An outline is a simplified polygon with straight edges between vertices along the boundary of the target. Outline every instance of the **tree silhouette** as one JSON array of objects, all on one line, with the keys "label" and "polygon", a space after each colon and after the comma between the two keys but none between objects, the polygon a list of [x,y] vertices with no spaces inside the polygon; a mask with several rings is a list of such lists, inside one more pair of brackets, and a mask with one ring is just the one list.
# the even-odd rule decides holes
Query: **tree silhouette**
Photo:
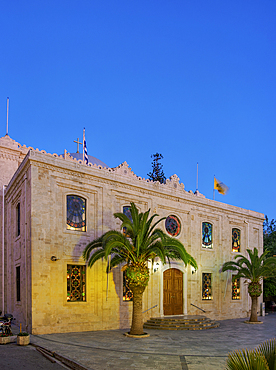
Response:
[{"label": "tree silhouette", "polygon": [[159,181],[160,183],[164,183],[166,182],[166,178],[162,169],[163,165],[160,162],[161,158],[162,160],[163,158],[162,154],[158,153],[156,153],[150,156],[153,158],[152,165],[152,171],[146,175],[150,177],[148,178],[153,181]]}]

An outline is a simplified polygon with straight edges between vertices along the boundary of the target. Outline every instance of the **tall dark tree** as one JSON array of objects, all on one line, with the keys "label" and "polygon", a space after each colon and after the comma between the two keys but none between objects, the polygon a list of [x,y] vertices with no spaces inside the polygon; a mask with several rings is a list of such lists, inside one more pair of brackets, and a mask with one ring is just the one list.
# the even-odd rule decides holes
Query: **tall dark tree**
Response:
[{"label": "tall dark tree", "polygon": [[267,251],[268,251],[268,256],[271,256],[276,255],[276,222],[273,218],[269,223],[268,217],[266,215],[263,227],[263,238],[264,250]]},{"label": "tall dark tree", "polygon": [[[264,251],[266,251],[268,256],[271,257],[276,255],[276,222],[273,218],[270,222],[267,216],[265,216],[265,219],[263,227],[263,241]],[[276,275],[273,275],[275,276],[265,279],[264,280],[264,296],[266,299],[275,300],[276,294]]]},{"label": "tall dark tree", "polygon": [[164,183],[166,182],[166,178],[162,169],[163,167],[163,166],[160,162],[161,158],[162,160],[163,158],[162,154],[158,153],[156,153],[150,156],[153,158],[152,165],[152,171],[146,175],[150,177],[148,178],[153,181],[159,181],[160,183]]}]

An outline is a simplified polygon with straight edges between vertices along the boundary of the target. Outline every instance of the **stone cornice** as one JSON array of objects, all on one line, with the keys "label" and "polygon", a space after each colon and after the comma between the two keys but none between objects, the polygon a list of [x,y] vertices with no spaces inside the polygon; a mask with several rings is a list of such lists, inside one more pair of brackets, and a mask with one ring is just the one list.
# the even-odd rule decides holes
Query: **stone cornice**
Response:
[{"label": "stone cornice", "polygon": [[158,197],[169,200],[178,202],[190,206],[192,212],[200,212],[202,207],[211,209],[209,211],[219,213],[222,211],[226,214],[234,218],[243,216],[244,218],[254,220],[259,223],[263,221],[263,214],[257,212],[251,211],[205,198],[184,190],[184,185],[179,183],[179,179],[175,174],[164,184],[143,179],[136,176],[126,162],[114,169],[110,168],[105,168],[95,165],[83,165],[81,160],[79,161],[72,159],[68,160],[56,154],[50,155],[45,152],[36,150],[30,150],[18,169],[15,174],[8,187],[12,186],[14,179],[23,169],[28,160],[32,166],[53,170],[61,174],[72,176],[86,182],[88,184],[92,185],[96,183],[109,185],[116,189],[127,189],[134,192],[152,197]]}]

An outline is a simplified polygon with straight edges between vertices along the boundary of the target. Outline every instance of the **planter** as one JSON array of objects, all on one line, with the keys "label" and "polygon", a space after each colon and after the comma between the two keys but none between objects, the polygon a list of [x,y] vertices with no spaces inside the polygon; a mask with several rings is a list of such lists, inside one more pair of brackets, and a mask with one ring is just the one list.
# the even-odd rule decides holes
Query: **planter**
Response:
[{"label": "planter", "polygon": [[0,344],[5,344],[10,343],[10,337],[8,336],[6,337],[0,337]]},{"label": "planter", "polygon": [[23,336],[19,336],[18,334],[17,339],[17,344],[20,345],[24,346],[29,344],[30,342],[30,335]]}]

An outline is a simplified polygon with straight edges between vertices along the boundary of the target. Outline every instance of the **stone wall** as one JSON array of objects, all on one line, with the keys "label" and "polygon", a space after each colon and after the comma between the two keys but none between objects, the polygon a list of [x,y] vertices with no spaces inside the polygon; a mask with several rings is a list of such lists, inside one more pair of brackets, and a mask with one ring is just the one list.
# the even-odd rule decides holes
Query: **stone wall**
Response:
[{"label": "stone wall", "polygon": [[[178,237],[187,249],[197,261],[199,268],[193,275],[190,266],[186,268],[180,264],[172,265],[183,270],[184,302],[184,310],[186,314],[202,314],[191,303],[205,310],[208,317],[218,319],[248,316],[249,304],[246,286],[241,283],[241,301],[231,301],[231,275],[219,272],[223,263],[235,255],[231,250],[232,228],[236,227],[241,230],[241,254],[248,248],[258,247],[262,252],[262,214],[206,199],[203,195],[185,191],[176,174],[165,184],[154,183],[136,176],[125,162],[113,170],[90,165],[86,166],[80,161],[62,158],[31,150],[20,166],[8,187],[6,192],[7,216],[9,221],[7,226],[8,288],[9,296],[7,302],[8,309],[15,313],[33,334],[112,329],[129,327],[132,307],[130,302],[122,302],[122,274],[120,266],[106,276],[106,261],[100,261],[91,269],[87,269],[86,302],[67,302],[66,289],[67,264],[86,264],[82,258],[82,251],[89,241],[112,229],[120,230],[120,222],[113,217],[114,212],[122,212],[122,207],[134,202],[143,213],[149,208],[161,217],[176,215],[181,223],[181,231]],[[146,310],[158,305],[144,314],[144,318],[163,315],[163,272],[166,267],[160,266],[157,272],[152,271],[149,285],[144,294],[143,309]],[[86,198],[87,212],[87,233],[66,229],[66,196],[71,194],[78,195]],[[202,222],[208,221],[213,224],[213,249],[209,250],[203,249],[201,245]],[[213,300],[202,301],[202,272],[212,273]],[[20,264],[22,274],[22,302],[18,303],[15,298],[15,267]],[[21,219],[23,230],[19,238],[15,237],[16,224],[14,214],[18,199],[22,204],[24,214]],[[56,256],[58,261],[52,261],[51,256]],[[165,232],[164,221],[162,227]]]}]

